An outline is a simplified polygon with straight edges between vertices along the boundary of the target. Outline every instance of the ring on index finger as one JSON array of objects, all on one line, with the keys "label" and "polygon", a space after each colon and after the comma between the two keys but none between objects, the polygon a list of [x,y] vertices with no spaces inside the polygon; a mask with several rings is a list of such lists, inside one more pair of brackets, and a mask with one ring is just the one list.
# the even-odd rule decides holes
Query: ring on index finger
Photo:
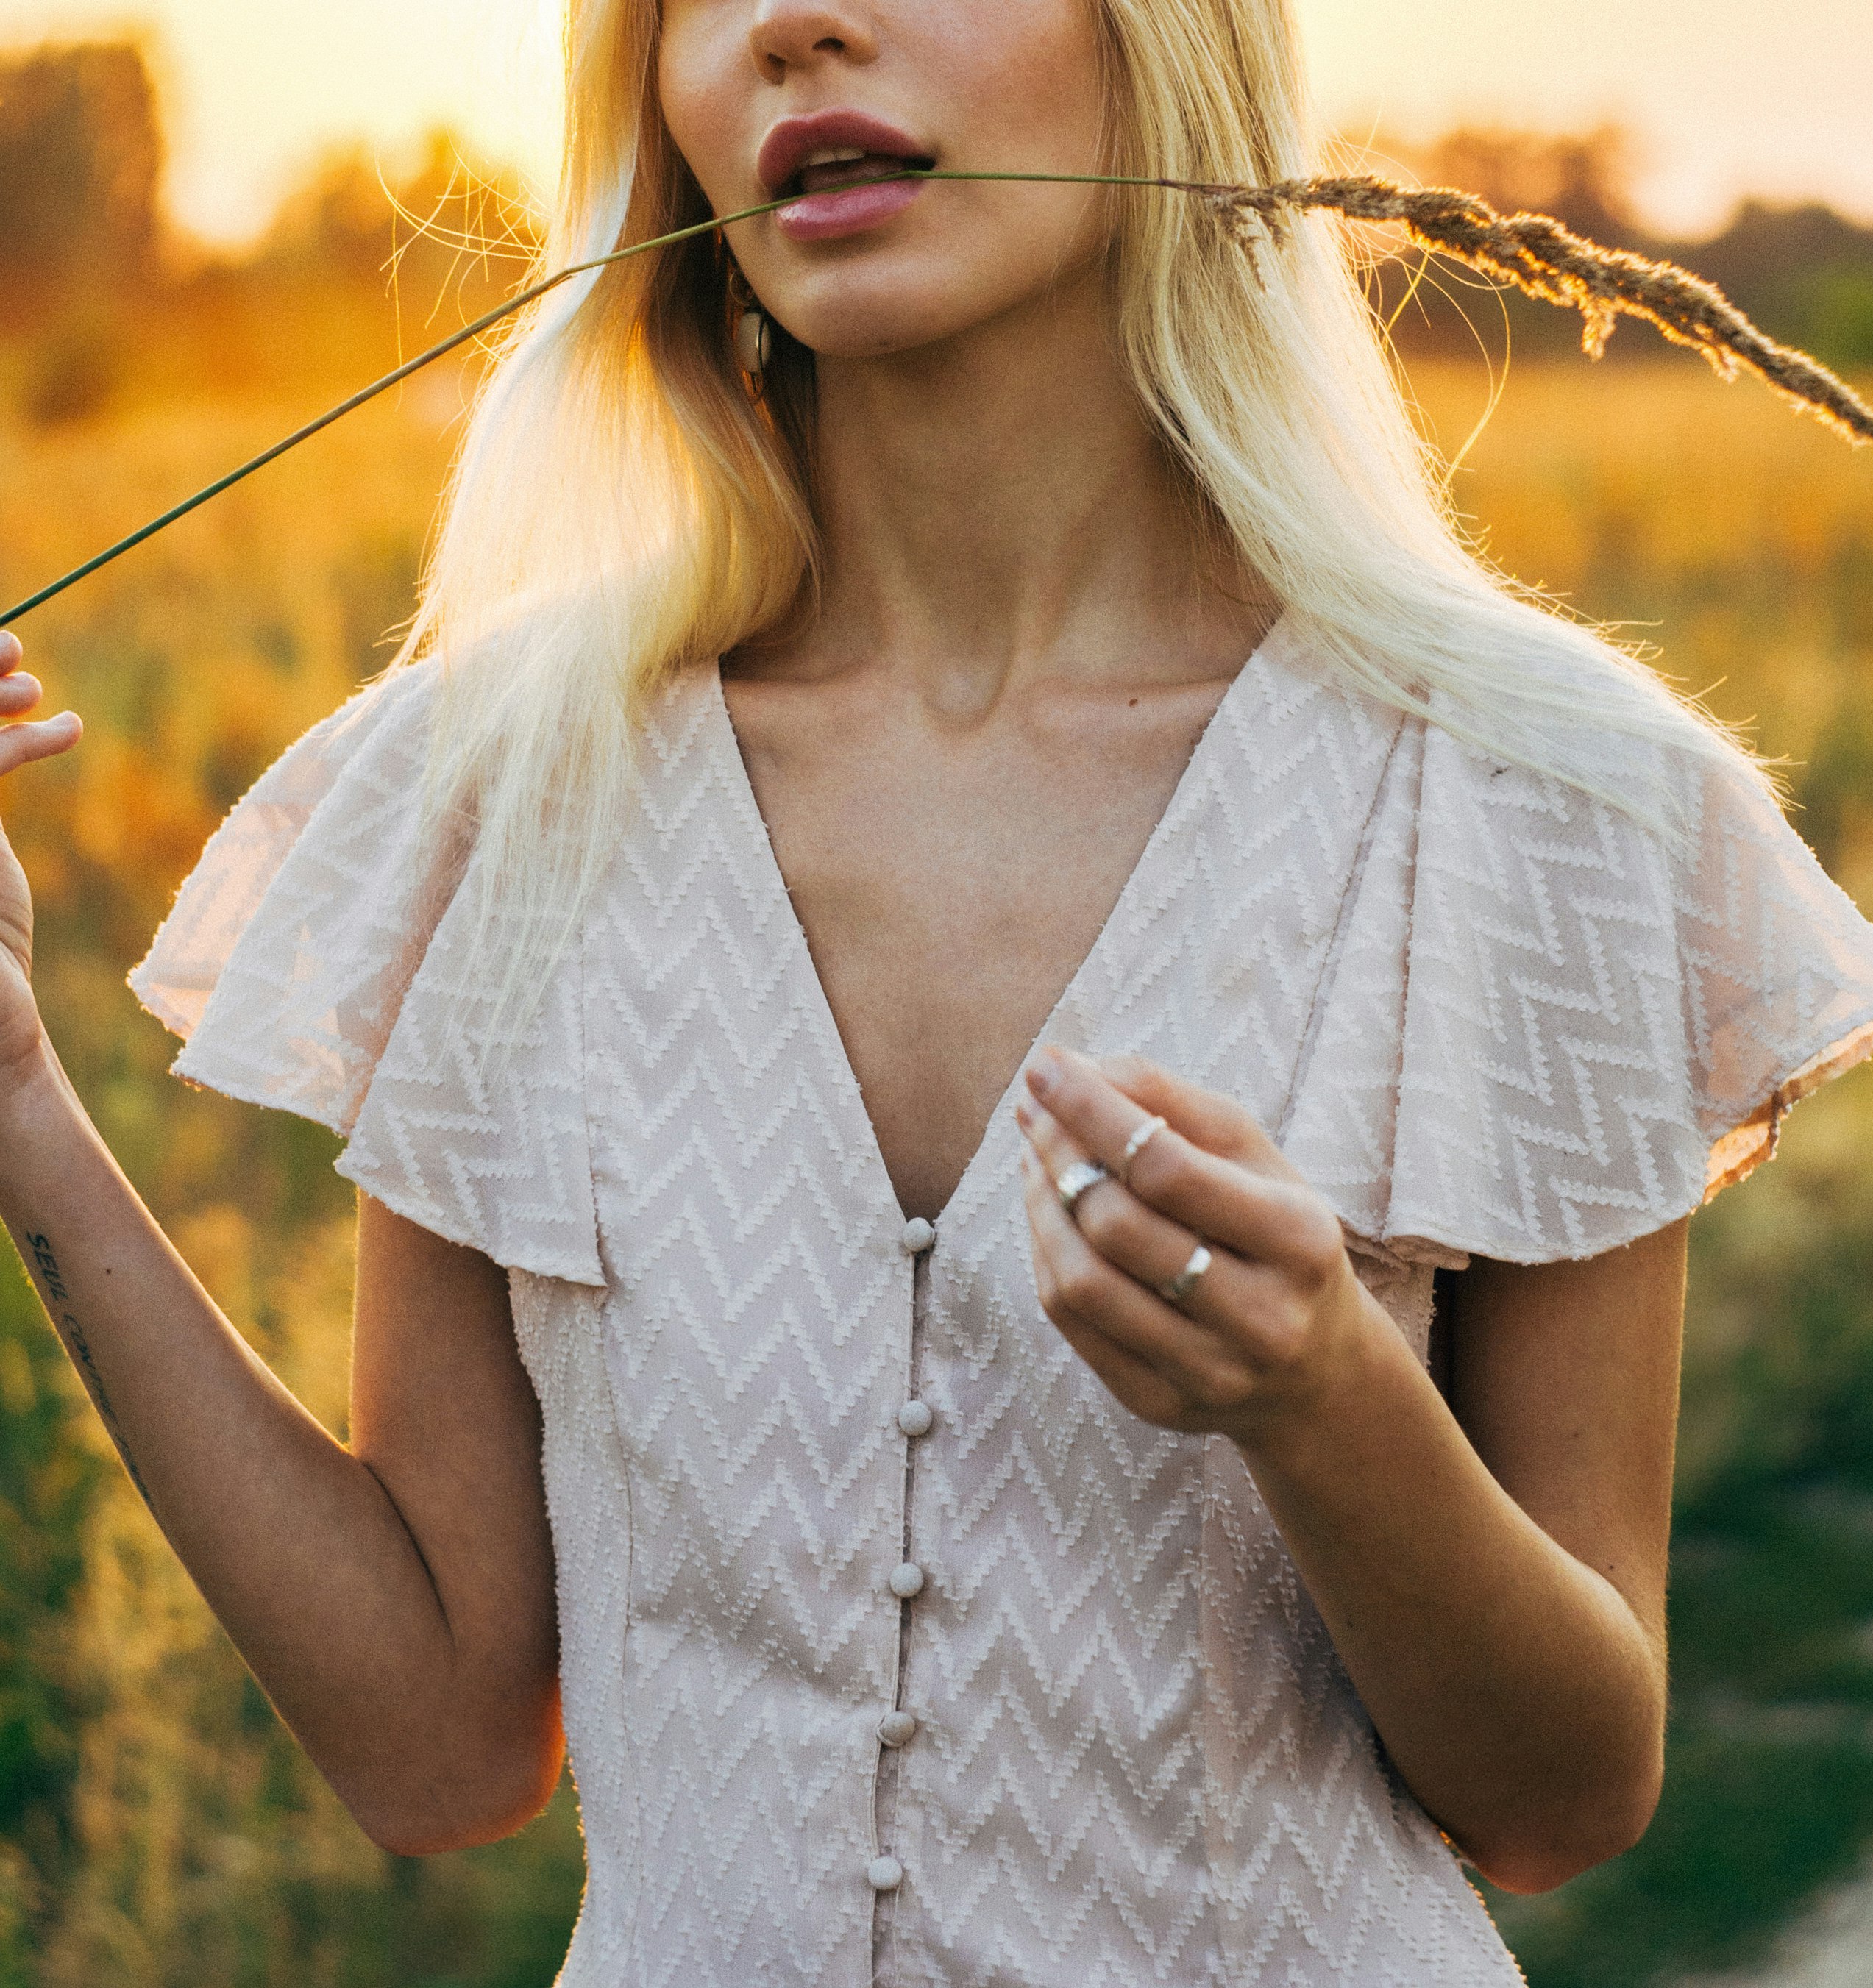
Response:
[{"label": "ring on index finger", "polygon": [[1071,1164],[1056,1178],[1055,1186],[1060,1204],[1070,1217],[1074,1217],[1077,1202],[1092,1187],[1109,1176],[1108,1169],[1097,1161],[1082,1160]]}]

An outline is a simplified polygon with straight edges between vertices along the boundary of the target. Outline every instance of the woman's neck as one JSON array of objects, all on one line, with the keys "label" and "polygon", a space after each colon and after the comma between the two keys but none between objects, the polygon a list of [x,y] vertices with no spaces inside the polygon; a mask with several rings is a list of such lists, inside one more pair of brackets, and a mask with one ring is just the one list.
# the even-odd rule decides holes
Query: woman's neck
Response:
[{"label": "woman's neck", "polygon": [[1203,579],[1188,490],[1150,425],[1103,320],[1096,274],[1065,284],[1035,310],[1000,319],[946,345],[878,359],[821,361],[818,401],[818,495],[827,546],[821,610],[809,628],[752,661],[763,673],[835,674],[854,667],[886,668],[958,716],[990,708],[1008,688],[1038,677],[1178,680],[1227,672],[1241,661],[1272,616],[1260,588],[1245,582],[1223,590]]}]

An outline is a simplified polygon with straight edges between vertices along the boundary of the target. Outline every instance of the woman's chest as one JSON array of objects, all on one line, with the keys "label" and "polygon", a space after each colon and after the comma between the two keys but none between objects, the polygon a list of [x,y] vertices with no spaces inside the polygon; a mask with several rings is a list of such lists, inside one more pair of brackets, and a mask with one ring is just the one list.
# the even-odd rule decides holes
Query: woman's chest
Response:
[{"label": "woman's chest", "polygon": [[[916,893],[866,882],[899,907],[914,965],[892,980],[915,1014],[950,1011],[956,1032],[944,1044],[971,1070],[976,1094],[938,1203],[905,1208],[881,1136],[878,1102],[842,1030],[837,1003],[778,863],[713,671],[679,685],[649,729],[638,807],[584,933],[581,1033],[602,1239],[619,1272],[695,1247],[720,1259],[719,1286],[773,1274],[765,1266],[812,1246],[840,1263],[896,1238],[909,1215],[944,1227],[984,1200],[1019,1149],[1011,1098],[1029,1048],[1042,1036],[1096,1054],[1139,1053],[1241,1100],[1279,1137],[1289,1109],[1394,733],[1307,684],[1256,664],[1234,682],[1123,876],[1098,880],[1113,896],[1077,958],[1055,959],[1055,986],[1030,983],[1033,1013],[984,1050],[969,1032],[987,1033],[1002,991],[943,955],[944,936],[1008,935],[987,911],[915,908]],[[1017,1209],[1011,1173],[994,1213]],[[913,1042],[917,1069],[943,1060]],[[829,1285],[813,1302],[837,1309]]]},{"label": "woman's chest", "polygon": [[827,1008],[864,1101],[886,1169],[905,1212],[934,1219],[955,1191],[997,1104],[1101,933],[1168,808],[1224,686],[1207,682],[1146,692],[1064,691],[1004,699],[1004,707],[969,721],[950,720],[899,694],[730,683],[726,698],[751,793]]}]

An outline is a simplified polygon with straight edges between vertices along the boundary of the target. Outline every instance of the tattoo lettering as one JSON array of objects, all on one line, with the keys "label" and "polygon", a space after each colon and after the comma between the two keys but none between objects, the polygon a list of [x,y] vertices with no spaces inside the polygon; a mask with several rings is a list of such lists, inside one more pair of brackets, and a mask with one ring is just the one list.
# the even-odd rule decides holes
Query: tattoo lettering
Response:
[{"label": "tattoo lettering", "polygon": [[152,1501],[120,1425],[80,1320],[69,1308],[69,1296],[49,1236],[30,1233],[25,1239],[33,1265],[46,1296],[48,1312],[137,1490],[153,1511]]},{"label": "tattoo lettering", "polygon": [[33,1253],[34,1262],[49,1297],[56,1303],[67,1302],[67,1296],[49,1239],[42,1235],[35,1234],[27,1236],[28,1245]]}]

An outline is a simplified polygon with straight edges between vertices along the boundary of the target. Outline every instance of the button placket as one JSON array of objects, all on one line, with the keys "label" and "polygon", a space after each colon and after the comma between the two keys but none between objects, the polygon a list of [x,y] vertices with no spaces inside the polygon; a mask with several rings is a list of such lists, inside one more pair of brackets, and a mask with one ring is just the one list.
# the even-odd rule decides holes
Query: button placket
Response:
[{"label": "button placket", "polygon": [[[935,1413],[916,1392],[931,1251],[938,1239],[934,1225],[919,1216],[903,1223],[898,1246],[913,1265],[908,1378],[911,1391],[894,1413],[895,1426],[904,1443],[901,1545],[903,1558],[886,1577],[885,1587],[899,1604],[896,1696],[902,1701],[913,1626],[913,1604],[929,1584],[926,1570],[913,1557],[915,1458],[917,1445],[935,1428]],[[899,1702],[886,1709],[878,1720],[875,1735],[878,1752],[873,1773],[872,1859],[865,1869],[866,1880],[882,1907],[905,1882],[905,1867],[890,1849],[902,1779],[896,1756],[918,1735],[920,1721]],[[874,1922],[874,1963],[882,1963],[889,1918]]]}]

